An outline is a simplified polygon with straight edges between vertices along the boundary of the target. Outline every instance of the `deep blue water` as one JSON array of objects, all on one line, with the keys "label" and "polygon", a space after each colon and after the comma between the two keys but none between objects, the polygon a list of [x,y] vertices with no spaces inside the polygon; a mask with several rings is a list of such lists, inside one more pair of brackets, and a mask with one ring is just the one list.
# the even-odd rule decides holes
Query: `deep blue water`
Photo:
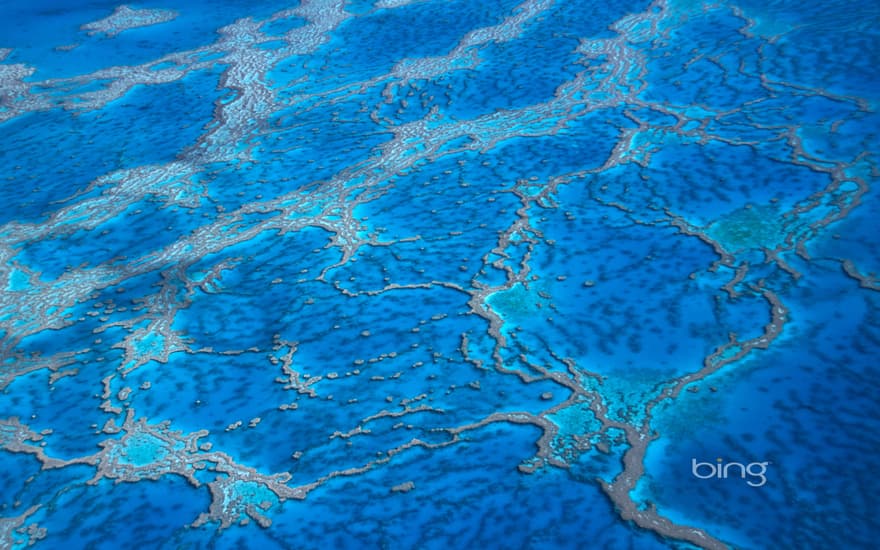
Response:
[{"label": "deep blue water", "polygon": [[[6,1],[0,13],[0,548],[537,548],[873,548],[880,532],[873,504],[878,491],[880,314],[879,166],[880,9],[871,2],[589,2],[570,0],[312,0],[305,2],[215,0],[132,3],[136,20],[90,36],[81,26],[110,17],[119,4]],[[145,24],[172,9],[172,20]]]}]

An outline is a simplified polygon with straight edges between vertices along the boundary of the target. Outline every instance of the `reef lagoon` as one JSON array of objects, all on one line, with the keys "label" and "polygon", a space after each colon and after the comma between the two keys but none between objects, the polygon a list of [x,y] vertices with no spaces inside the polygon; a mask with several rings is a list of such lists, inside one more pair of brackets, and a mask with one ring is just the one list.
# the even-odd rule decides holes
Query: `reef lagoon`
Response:
[{"label": "reef lagoon", "polygon": [[880,4],[854,1],[540,0],[168,0],[126,5],[103,1],[8,0],[0,9],[0,548],[419,549],[869,549],[880,539],[880,404]]}]

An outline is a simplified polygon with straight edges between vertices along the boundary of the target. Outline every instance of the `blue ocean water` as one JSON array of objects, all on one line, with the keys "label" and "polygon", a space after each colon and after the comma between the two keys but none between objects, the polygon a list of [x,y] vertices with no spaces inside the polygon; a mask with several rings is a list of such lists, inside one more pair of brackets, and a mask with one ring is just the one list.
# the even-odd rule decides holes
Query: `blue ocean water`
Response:
[{"label": "blue ocean water", "polygon": [[869,2],[702,1],[442,0],[165,1],[131,4],[12,0],[0,11],[0,548],[321,548],[873,548],[880,532],[873,505],[878,483],[880,348],[878,66],[880,8]]}]

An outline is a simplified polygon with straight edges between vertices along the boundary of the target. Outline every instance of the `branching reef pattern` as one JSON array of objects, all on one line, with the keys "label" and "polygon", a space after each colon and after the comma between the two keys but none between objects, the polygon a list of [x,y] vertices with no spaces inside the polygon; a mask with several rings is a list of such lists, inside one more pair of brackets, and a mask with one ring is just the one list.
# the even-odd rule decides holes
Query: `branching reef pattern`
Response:
[{"label": "branching reef pattern", "polygon": [[[654,425],[658,411],[674,415],[680,396],[711,384],[786,337],[792,314],[784,290],[803,279],[811,244],[859,209],[878,177],[877,152],[817,146],[874,113],[875,103],[854,94],[780,77],[770,52],[793,28],[767,28],[747,8],[725,3],[655,0],[579,36],[566,29],[541,35],[554,19],[589,20],[584,3],[537,0],[491,4],[500,11],[430,52],[369,64],[349,59],[358,26],[396,11],[430,9],[435,2],[381,1],[366,8],[336,0],[306,0],[265,18],[241,18],[218,30],[212,43],[135,65],[107,67],[77,76],[40,79],[35,67],[7,59],[14,50],[0,50],[0,123],[7,127],[51,114],[100,126],[100,115],[150,89],[171,90],[203,74],[217,78],[209,118],[168,122],[201,127],[197,139],[159,161],[124,163],[72,188],[31,217],[6,214],[0,227],[0,386],[5,396],[57,396],[86,386],[79,416],[57,421],[21,405],[0,418],[0,448],[40,464],[26,484],[57,471],[74,471],[72,484],[135,483],[175,476],[210,493],[210,506],[187,525],[225,530],[253,522],[270,531],[277,511],[340,478],[358,483],[371,472],[393,468],[401,458],[472,444],[487,426],[532,427],[534,456],[511,466],[512,475],[532,475],[549,469],[572,470],[572,479],[599,486],[623,520],[670,543],[717,549],[757,544],[699,524],[674,520],[639,491],[650,447],[665,436]],[[0,547],[36,545],[52,528],[35,520],[66,491],[59,486],[41,503],[19,502],[0,510]],[[180,14],[121,6],[104,19],[82,25],[83,40],[117,40],[144,27],[160,31]],[[877,275],[850,257],[824,258],[860,292],[877,293]],[[693,296],[706,299],[680,351],[657,351],[689,331],[673,312]],[[23,194],[51,182],[27,178],[28,159],[4,168],[6,180]],[[565,70],[529,77],[528,59],[512,59],[521,51],[540,58],[543,39],[553,36],[546,61]],[[725,181],[726,174],[749,162],[785,181]],[[573,467],[601,455],[615,457],[615,471],[583,476]],[[494,78],[500,65],[509,71],[483,106],[469,83]],[[672,149],[716,161],[716,173],[669,161]],[[635,359],[649,380],[622,394],[614,381],[631,375]],[[659,313],[637,315],[638,302],[621,287],[636,288]],[[389,492],[410,499],[420,484],[402,478]],[[743,303],[751,309],[750,324],[724,321]],[[55,163],[52,142],[34,155]],[[802,113],[828,113],[813,124]],[[630,350],[616,363],[615,348]]]}]

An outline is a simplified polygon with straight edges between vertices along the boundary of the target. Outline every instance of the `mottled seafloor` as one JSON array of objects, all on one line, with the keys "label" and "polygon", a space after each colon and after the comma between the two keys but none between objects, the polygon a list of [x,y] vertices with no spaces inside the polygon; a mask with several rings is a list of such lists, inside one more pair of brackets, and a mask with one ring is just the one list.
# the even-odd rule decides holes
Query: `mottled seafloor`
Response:
[{"label": "mottled seafloor", "polygon": [[[763,549],[875,548],[880,532],[876,501],[880,488],[880,278],[880,139],[880,5],[868,1],[510,0],[159,1],[123,6],[106,1],[11,0],[0,9],[0,548],[536,548],[718,548]],[[698,479],[692,461],[766,465],[764,485],[754,476]]]}]

